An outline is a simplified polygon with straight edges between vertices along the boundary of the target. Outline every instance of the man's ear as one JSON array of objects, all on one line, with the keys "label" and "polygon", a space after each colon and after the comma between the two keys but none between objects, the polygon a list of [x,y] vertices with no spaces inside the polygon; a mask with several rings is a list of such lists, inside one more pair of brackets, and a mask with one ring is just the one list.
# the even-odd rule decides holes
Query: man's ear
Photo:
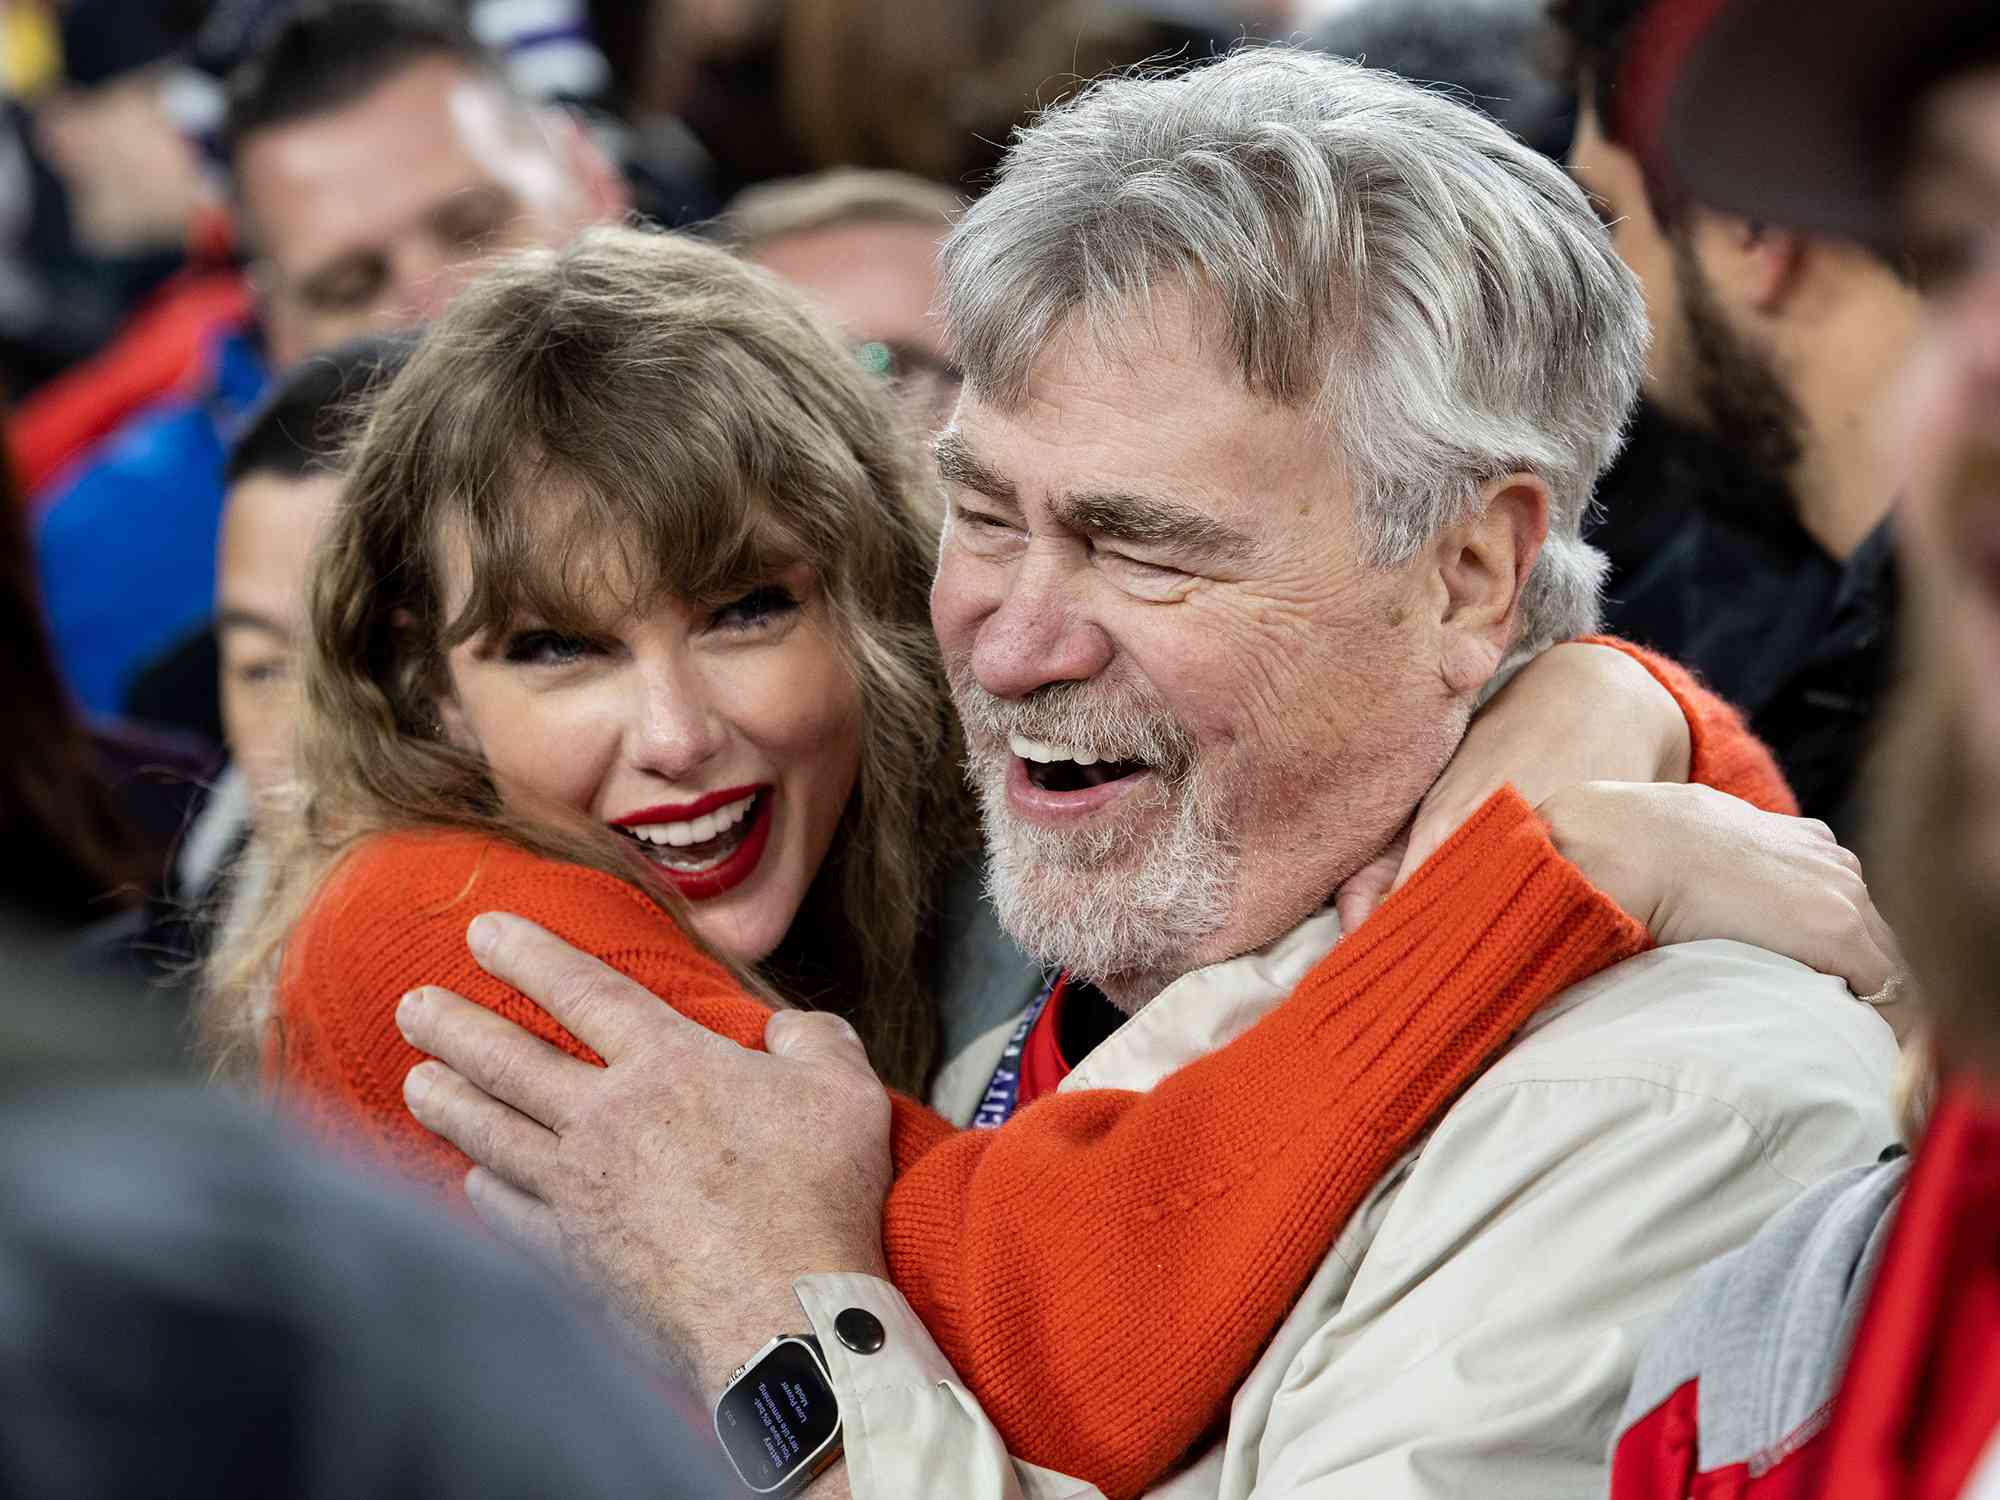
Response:
[{"label": "man's ear", "polygon": [[1710,249],[1703,262],[1710,279],[1722,287],[1726,301],[1768,318],[1783,311],[1804,279],[1808,249],[1807,239],[1796,233],[1767,223],[1709,212],[1704,230]]},{"label": "man's ear", "polygon": [[1498,668],[1515,636],[1522,592],[1547,535],[1551,497],[1546,482],[1529,472],[1515,472],[1489,480],[1481,488],[1477,511],[1470,519],[1446,529],[1432,545],[1440,610],[1440,673],[1453,693],[1476,692]]}]

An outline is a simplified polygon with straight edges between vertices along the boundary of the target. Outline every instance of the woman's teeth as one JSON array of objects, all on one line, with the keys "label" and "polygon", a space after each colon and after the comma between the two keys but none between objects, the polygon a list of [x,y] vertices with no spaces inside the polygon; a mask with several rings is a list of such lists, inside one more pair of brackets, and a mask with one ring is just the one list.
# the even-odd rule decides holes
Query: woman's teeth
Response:
[{"label": "woman's teeth", "polygon": [[644,842],[663,847],[684,848],[709,842],[729,832],[741,824],[756,803],[755,793],[689,821],[624,826],[623,831]]}]

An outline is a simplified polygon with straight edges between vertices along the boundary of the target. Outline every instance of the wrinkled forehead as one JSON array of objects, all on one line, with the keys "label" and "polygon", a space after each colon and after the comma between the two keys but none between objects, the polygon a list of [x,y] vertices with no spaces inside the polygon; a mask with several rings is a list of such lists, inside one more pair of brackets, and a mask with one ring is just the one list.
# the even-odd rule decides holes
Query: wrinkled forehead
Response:
[{"label": "wrinkled forehead", "polygon": [[1218,327],[1218,315],[1184,291],[1164,289],[1145,304],[1135,304],[1112,320],[1072,316],[1042,348],[1020,393],[999,401],[969,384],[954,425],[939,442],[938,453],[947,482],[967,479],[968,459],[989,472],[969,477],[1002,480],[1024,497],[1043,502],[1066,495],[1145,496],[1169,499],[1248,535],[1292,534],[1302,519],[1331,519],[1347,491],[1334,446],[1314,412],[1253,392]]}]

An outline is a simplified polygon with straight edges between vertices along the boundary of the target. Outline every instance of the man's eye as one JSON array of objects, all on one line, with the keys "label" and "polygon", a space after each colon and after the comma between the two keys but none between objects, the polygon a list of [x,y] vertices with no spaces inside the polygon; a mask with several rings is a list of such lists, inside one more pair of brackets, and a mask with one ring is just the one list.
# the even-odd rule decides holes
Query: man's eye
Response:
[{"label": "man's eye", "polygon": [[962,506],[954,507],[954,513],[960,524],[974,530],[997,533],[1013,530],[1012,524],[997,516]]},{"label": "man's eye", "polygon": [[772,623],[782,617],[796,612],[799,607],[797,600],[789,589],[779,583],[760,586],[717,609],[712,618],[712,625],[721,629],[753,630]]},{"label": "man's eye", "polygon": [[1123,587],[1141,597],[1160,599],[1178,595],[1190,581],[1190,575],[1177,568],[1147,561],[1123,553],[1099,548],[1095,554]]},{"label": "man's eye", "polygon": [[592,643],[581,637],[547,629],[521,631],[508,638],[503,653],[505,661],[514,664],[554,666],[571,664],[589,654],[595,649]]},{"label": "man's eye", "polygon": [[302,300],[323,312],[352,311],[370,306],[380,296],[386,281],[386,267],[378,261],[372,261],[329,277],[312,281],[303,289]]}]

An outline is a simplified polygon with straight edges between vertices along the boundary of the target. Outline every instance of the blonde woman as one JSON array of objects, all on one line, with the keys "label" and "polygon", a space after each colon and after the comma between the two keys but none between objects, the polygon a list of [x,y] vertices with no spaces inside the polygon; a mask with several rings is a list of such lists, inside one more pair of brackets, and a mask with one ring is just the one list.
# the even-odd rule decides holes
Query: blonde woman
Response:
[{"label": "blonde woman", "polygon": [[[1425,1017],[1434,976],[1478,956],[1370,945],[1371,923],[1313,971],[1281,1013],[1319,1043],[1271,1051],[1265,1026],[1148,1096],[1105,1095],[1082,1135],[1031,1109],[996,1132],[959,1132],[912,1101],[933,1073],[940,1026],[995,983],[947,898],[976,852],[926,602],[933,519],[887,398],[790,292],[714,247],[630,230],[598,230],[564,253],[527,256],[497,270],[455,303],[377,405],[315,573],[296,814],[268,831],[258,855],[269,883],[218,954],[209,1023],[220,1046],[258,1052],[277,1087],[449,1192],[466,1160],[416,1127],[401,1105],[401,1078],[419,1059],[394,1030],[396,999],[420,983],[446,984],[587,1058],[553,1021],[471,965],[463,929],[479,909],[512,909],[606,959],[712,1030],[757,1047],[771,1004],[835,1006],[851,1019],[896,1101],[898,1183],[885,1210],[904,1288],[920,1308],[957,1307],[961,1329],[1027,1279],[1054,1285],[1076,1234],[1129,1239],[1152,1266],[1144,1303],[1170,1298],[1216,1335],[1172,1393],[1132,1390],[1133,1373],[1163,1365],[1135,1289],[1132,1317],[1104,1317],[1103,1289],[1078,1287],[1095,1327],[1130,1329],[1129,1341],[950,1348],[1003,1426],[1019,1415],[1021,1452],[1122,1494],[1163,1471],[1208,1422],[1319,1258],[1288,1231],[1305,1200],[1342,1215],[1486,1056],[1553,991],[1642,947],[1647,934],[1558,855],[1537,822],[1477,820],[1391,900],[1422,903],[1451,890],[1451,862],[1494,857],[1493,839],[1528,840],[1551,871],[1543,910],[1493,913],[1488,938],[1509,981]],[[1601,763],[1509,725],[1616,721],[1620,746],[1654,743],[1633,725],[1661,720],[1692,769],[1782,806],[1783,785],[1728,711],[1654,663],[1673,695],[1604,686],[1569,718],[1494,708],[1442,789],[1477,804],[1515,756],[1523,779]],[[1154,1179],[1205,1138],[1186,1127],[1189,1108],[1244,1136],[1287,1146],[1175,1220],[1173,1241],[1197,1243],[1189,1217],[1214,1216],[1247,1251],[1241,1273],[1176,1258],[1151,1211],[1075,1224],[1021,1224],[1006,1206],[1051,1161],[1116,1180],[1142,1160]],[[1510,692],[1572,695],[1596,648],[1559,648]],[[1367,1010],[1410,1018],[1363,1047],[1319,1021]],[[1027,1419],[1048,1391],[1097,1392],[1056,1429]],[[1001,963],[1002,979],[1018,1011],[1035,979]],[[1624,775],[1652,777],[1677,753],[1647,751]]]}]

